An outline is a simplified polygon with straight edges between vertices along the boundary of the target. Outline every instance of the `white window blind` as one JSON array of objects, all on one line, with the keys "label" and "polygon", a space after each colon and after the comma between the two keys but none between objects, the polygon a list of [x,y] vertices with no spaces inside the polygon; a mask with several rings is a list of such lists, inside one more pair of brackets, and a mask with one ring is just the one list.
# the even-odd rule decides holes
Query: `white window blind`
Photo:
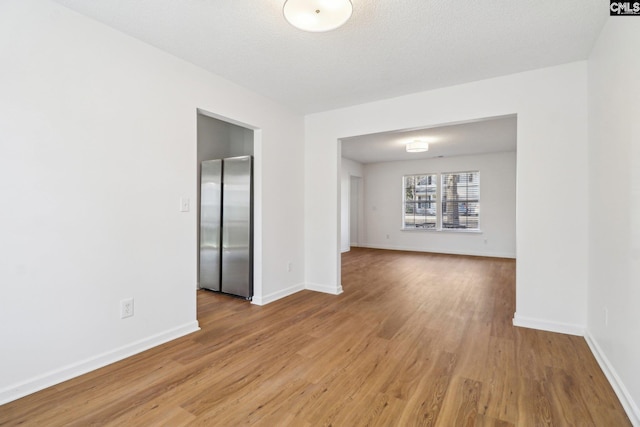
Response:
[{"label": "white window blind", "polygon": [[480,175],[478,171],[473,172],[466,172],[444,173],[441,176],[442,188],[441,192],[442,196],[442,229],[454,229],[479,230]]},{"label": "white window blind", "polygon": [[428,228],[436,228],[437,224],[437,174],[425,174],[423,175],[412,175],[404,176],[403,181],[404,199],[403,229]]}]

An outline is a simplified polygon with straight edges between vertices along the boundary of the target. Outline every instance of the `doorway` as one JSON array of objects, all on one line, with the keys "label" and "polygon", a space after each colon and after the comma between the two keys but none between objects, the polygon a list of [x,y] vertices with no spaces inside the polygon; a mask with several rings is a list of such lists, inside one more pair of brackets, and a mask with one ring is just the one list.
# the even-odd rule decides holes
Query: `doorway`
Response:
[{"label": "doorway", "polygon": [[253,295],[259,299],[262,295],[261,276],[260,266],[262,261],[260,251],[256,250],[261,244],[261,189],[259,172],[261,168],[261,131],[248,125],[199,109],[197,109],[197,222],[196,276],[197,280],[196,287],[200,289],[200,251],[201,196],[201,166],[203,161],[242,156],[253,156],[254,173],[253,178],[254,193],[253,198],[253,245],[252,260],[250,268],[253,273]]},{"label": "doorway", "polygon": [[[426,127],[339,138],[338,149],[341,178],[339,212],[343,212],[340,233],[344,253],[346,233],[350,245],[369,248],[507,258],[516,258],[516,183],[517,151],[517,116],[513,114]],[[445,192],[445,176],[463,177],[473,175],[479,178],[474,184],[479,194],[475,210],[468,208],[468,201],[457,203],[458,198],[469,197],[469,191],[461,196],[456,189],[456,198]],[[461,217],[474,220],[475,227],[447,222],[445,208],[455,202]],[[433,177],[433,185],[421,182],[417,187],[407,187],[408,178]],[[420,152],[412,152],[407,145],[417,141],[426,142],[428,148]],[[355,200],[359,196],[364,201],[357,207]],[[428,194],[431,189],[436,196],[428,199]],[[460,192],[472,187],[460,185]],[[434,226],[428,227],[432,216]],[[343,213],[348,210],[347,222]],[[342,283],[340,268],[338,281]]]},{"label": "doorway", "polygon": [[349,206],[349,237],[350,247],[359,247],[362,236],[362,217],[363,209],[362,177],[352,175],[350,179]]}]

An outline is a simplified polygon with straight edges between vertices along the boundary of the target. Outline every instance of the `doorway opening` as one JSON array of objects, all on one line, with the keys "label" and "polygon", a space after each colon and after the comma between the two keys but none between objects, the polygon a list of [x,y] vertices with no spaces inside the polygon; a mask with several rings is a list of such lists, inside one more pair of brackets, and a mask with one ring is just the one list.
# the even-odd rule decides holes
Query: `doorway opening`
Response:
[{"label": "doorway opening", "polygon": [[[228,270],[234,272],[233,285],[242,276],[244,281],[251,285],[253,290],[252,296],[262,296],[261,277],[261,271],[257,266],[261,265],[261,253],[254,249],[261,246],[261,200],[259,174],[255,172],[261,170],[261,152],[260,147],[261,131],[248,125],[198,109],[197,114],[197,236],[196,268],[197,289],[206,288],[212,289],[210,284],[203,286],[201,249],[203,240],[211,237],[207,233],[203,234],[201,227],[202,220],[209,214],[203,215],[202,184],[203,164],[208,164],[218,159],[247,159],[253,162],[253,167],[252,204],[246,207],[247,214],[252,220],[248,220],[244,234],[250,235],[253,241],[253,246],[248,239],[245,259],[242,265],[238,265],[236,258],[229,255],[230,264]],[[218,250],[222,255],[224,234],[220,228]],[[220,257],[220,267],[224,258]],[[221,198],[220,207],[224,209]],[[208,282],[212,277],[206,277]],[[211,207],[208,202],[207,210]],[[238,234],[234,228],[234,235]],[[240,266],[243,272],[238,271]],[[213,245],[203,245],[208,247]]]},{"label": "doorway opening", "polygon": [[[346,252],[352,246],[380,249],[506,258],[516,258],[516,177],[517,155],[517,116],[513,114],[468,121],[342,138],[338,140],[338,161],[341,178],[339,188],[340,233],[341,253]],[[428,142],[428,151],[413,153],[405,146],[416,141]],[[471,185],[462,178],[472,177],[480,179]],[[339,284],[345,286],[339,264]],[[451,212],[460,225],[450,220]],[[471,189],[480,193],[471,198]],[[451,183],[451,177],[456,178],[455,185]]]},{"label": "doorway opening", "polygon": [[349,205],[349,247],[359,247],[363,232],[361,228],[362,224],[362,210],[363,206],[362,181],[362,176],[355,176],[351,175],[350,178]]}]

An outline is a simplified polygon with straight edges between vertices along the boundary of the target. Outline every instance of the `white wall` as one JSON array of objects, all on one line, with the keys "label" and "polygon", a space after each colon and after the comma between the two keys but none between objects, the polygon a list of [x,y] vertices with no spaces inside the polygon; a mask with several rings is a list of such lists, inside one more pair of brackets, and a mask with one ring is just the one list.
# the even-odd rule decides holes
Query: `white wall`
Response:
[{"label": "white wall", "polygon": [[206,116],[202,114],[198,114],[197,119],[197,162],[199,166],[202,161],[222,158],[226,157],[231,145],[230,129],[235,126],[223,121]]},{"label": "white wall", "polygon": [[590,141],[589,200],[589,267],[588,340],[619,395],[634,425],[640,426],[640,372],[638,368],[640,359],[640,341],[638,333],[640,322],[640,193],[640,58],[640,20],[611,17],[606,24],[589,60],[589,137]]},{"label": "white wall", "polygon": [[[261,217],[256,244],[263,258],[255,268],[262,280],[255,291],[261,303],[304,288],[303,180],[303,158],[304,118],[262,97],[47,0],[5,0],[0,3],[0,194],[4,203],[0,213],[0,355],[0,403],[197,329],[195,297],[196,265],[196,212],[179,213],[179,199],[184,196],[196,201],[196,119],[198,107],[257,129],[256,159],[257,201]],[[135,317],[119,319],[119,301],[127,297],[135,297]],[[292,261],[293,272],[287,272],[287,262]]]},{"label": "white wall", "polygon": [[[478,155],[366,164],[364,168],[364,179],[367,184],[364,197],[365,203],[365,237],[364,246],[378,248],[488,256],[508,257],[515,258],[515,249],[516,163],[516,152],[511,152]],[[480,223],[481,233],[426,230],[402,230],[402,176],[412,174],[472,171],[480,171]]]},{"label": "white wall", "polygon": [[350,250],[351,222],[351,177],[363,177],[363,165],[358,162],[345,158],[341,158],[341,178],[340,176],[341,195],[341,252],[346,252]]},{"label": "white wall", "polygon": [[[561,220],[559,207],[569,207],[577,212],[586,213],[587,202],[587,170],[587,136],[586,61],[569,64],[410,95],[306,116],[306,188],[305,201],[306,210],[305,249],[307,282],[326,289],[340,290],[340,232],[339,155],[337,139],[346,137],[395,130],[429,126],[511,114],[518,115],[517,194],[517,303],[516,324],[551,330],[582,334],[586,325],[587,253],[587,216],[583,214],[573,216],[570,221]],[[571,180],[571,190],[561,191],[559,184]]]},{"label": "white wall", "polygon": [[252,155],[254,150],[253,145],[254,134],[253,130],[210,117],[204,114],[198,114],[197,119],[197,159],[198,165],[205,160],[219,159],[229,157]]}]

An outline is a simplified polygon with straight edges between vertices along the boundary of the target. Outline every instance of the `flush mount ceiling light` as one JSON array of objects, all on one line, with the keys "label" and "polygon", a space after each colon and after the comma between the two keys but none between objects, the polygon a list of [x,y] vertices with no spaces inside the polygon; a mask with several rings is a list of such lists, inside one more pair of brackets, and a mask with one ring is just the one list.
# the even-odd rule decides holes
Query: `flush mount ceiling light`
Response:
[{"label": "flush mount ceiling light", "polygon": [[352,12],[352,4],[350,0],[286,0],[283,7],[283,11],[285,18],[290,24],[299,29],[310,32],[323,32],[335,29],[346,23],[351,16]]},{"label": "flush mount ceiling light", "polygon": [[406,151],[410,153],[415,153],[428,151],[429,147],[429,144],[424,141],[416,140],[406,144]]}]

